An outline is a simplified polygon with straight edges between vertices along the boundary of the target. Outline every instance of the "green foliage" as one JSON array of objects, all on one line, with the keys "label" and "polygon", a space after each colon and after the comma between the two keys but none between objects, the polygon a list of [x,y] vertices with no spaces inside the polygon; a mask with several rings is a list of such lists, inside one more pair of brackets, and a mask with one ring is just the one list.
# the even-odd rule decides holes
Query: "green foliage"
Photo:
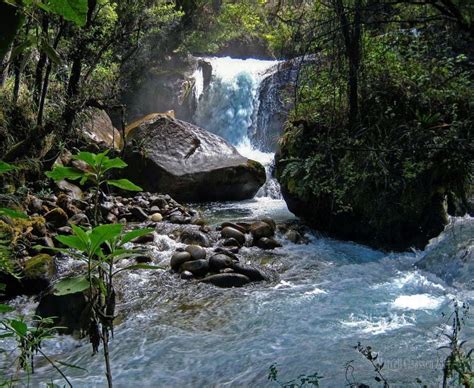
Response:
[{"label": "green foliage", "polygon": [[225,0],[217,11],[204,1],[201,5],[201,11],[195,21],[192,31],[185,38],[181,50],[185,49],[194,52],[213,52],[217,51],[228,43],[236,40],[240,40],[250,42],[254,39],[263,38],[265,32],[267,28],[267,23],[265,7],[266,0],[245,0],[236,2]]},{"label": "green foliage", "polygon": [[59,181],[64,179],[79,180],[81,184],[85,184],[88,181],[97,186],[108,184],[130,191],[138,191],[143,190],[126,179],[114,180],[110,180],[106,178],[106,173],[113,169],[122,169],[128,166],[121,158],[109,158],[107,155],[108,151],[105,152],[97,154],[86,152],[81,152],[77,155],[73,156],[73,159],[85,162],[88,168],[83,171],[73,167],[56,166],[52,171],[46,173],[47,176],[55,181]]},{"label": "green foliage", "polygon": [[55,285],[55,289],[54,294],[57,296],[61,296],[76,293],[82,292],[90,288],[89,280],[84,276],[76,276],[78,277],[67,278],[62,280]]},{"label": "green foliage", "polygon": [[5,173],[13,171],[16,168],[10,164],[7,163],[0,160],[0,175]]},{"label": "green foliage", "polygon": [[[65,253],[85,263],[87,269],[85,273],[69,278],[59,280],[55,285],[55,295],[65,295],[80,292],[86,292],[88,296],[90,315],[89,337],[95,354],[98,350],[101,341],[104,348],[104,356],[107,369],[107,376],[110,386],[112,379],[108,349],[109,335],[113,330],[113,321],[115,317],[115,300],[114,277],[122,271],[142,269],[155,269],[159,267],[143,264],[131,265],[116,270],[115,263],[119,260],[139,256],[141,252],[133,248],[129,249],[125,245],[136,238],[152,233],[154,229],[141,229],[124,233],[122,224],[110,224],[106,225],[100,225],[90,230],[86,230],[72,224],[73,234],[70,236],[57,236],[56,239],[67,248],[57,248],[53,250]],[[80,159],[92,161],[92,156],[83,154]],[[118,161],[109,163],[109,165],[120,165]]]},{"label": "green foliage", "polygon": [[272,364],[269,369],[269,374],[267,379],[277,384],[283,388],[291,388],[316,387],[320,387],[320,381],[323,377],[316,372],[311,375],[301,375],[294,379],[284,382],[280,381],[278,377],[279,372],[276,364]]},{"label": "green foliage", "polygon": [[98,224],[98,214],[99,198],[102,186],[107,185],[113,186],[128,191],[140,191],[143,189],[126,179],[108,179],[107,174],[114,169],[122,169],[128,166],[121,158],[111,158],[107,157],[108,151],[105,152],[97,154],[86,152],[81,152],[77,155],[73,156],[73,159],[86,163],[86,168],[83,170],[73,167],[56,166],[52,171],[46,172],[46,176],[57,182],[64,179],[75,180],[79,180],[81,185],[90,182],[93,186],[95,190],[94,219],[95,223]]},{"label": "green foliage", "polygon": [[86,18],[88,9],[88,0],[46,0],[43,2],[33,2],[33,0],[28,0],[23,2],[29,5],[34,3],[42,9],[48,12],[54,13],[61,16],[66,20],[73,22],[79,26],[84,26],[86,22]]},{"label": "green foliage", "polygon": [[4,215],[5,216],[12,218],[15,218],[28,219],[28,216],[26,215],[22,212],[7,208],[0,208],[0,216]]},{"label": "green foliage", "polygon": [[443,375],[443,386],[447,386],[451,379],[456,378],[458,384],[468,388],[474,387],[474,361],[472,357],[473,349],[466,351],[465,348],[466,341],[461,338],[462,330],[469,313],[469,305],[454,300],[453,304],[454,308],[452,314],[449,315],[448,320],[451,324],[450,332],[443,334],[449,340],[448,345],[440,347],[440,349],[447,349],[449,352],[444,362]]},{"label": "green foliage", "polygon": [[[29,326],[24,318],[16,316],[14,317],[2,317],[0,320],[0,339],[10,338],[15,339],[17,348],[19,353],[14,361],[18,364],[18,367],[26,372],[28,376],[34,373],[35,369],[34,359],[35,355],[39,354],[45,359],[48,364],[56,370],[70,387],[72,386],[68,379],[58,366],[59,362],[57,363],[50,359],[42,350],[42,343],[47,339],[51,338],[57,327],[52,326],[53,320],[50,318],[33,317],[32,326]],[[15,375],[9,376],[3,375],[0,381],[1,386],[11,386],[16,379]],[[15,309],[7,305],[0,304],[0,314],[12,313]],[[7,350],[2,348],[0,351],[5,354]],[[10,357],[9,361],[12,361]]]},{"label": "green foliage", "polygon": [[[356,128],[350,128],[348,123],[347,82],[347,65],[339,61],[329,49],[321,54],[322,64],[305,66],[300,76],[297,104],[291,118],[295,125],[290,124],[281,141],[282,157],[278,174],[281,181],[291,194],[311,204],[323,224],[328,217],[341,215],[360,220],[366,236],[371,236],[383,246],[384,241],[407,241],[419,232],[420,226],[430,238],[440,231],[430,226],[436,224],[429,217],[442,217],[442,212],[436,209],[436,198],[451,194],[466,204],[466,193],[472,183],[474,167],[474,149],[472,145],[472,129],[474,122],[472,103],[474,97],[471,72],[464,54],[453,54],[454,49],[442,34],[422,30],[417,34],[408,31],[390,30],[383,34],[367,33],[362,36],[363,54],[360,76],[359,116]],[[422,246],[419,242],[410,241],[413,245]],[[353,223],[351,228],[358,229]]]}]

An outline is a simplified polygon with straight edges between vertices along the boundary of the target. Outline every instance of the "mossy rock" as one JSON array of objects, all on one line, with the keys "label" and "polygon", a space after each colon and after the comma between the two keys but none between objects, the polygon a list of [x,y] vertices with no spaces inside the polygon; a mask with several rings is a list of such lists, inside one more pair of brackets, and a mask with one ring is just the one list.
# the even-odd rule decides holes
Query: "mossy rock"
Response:
[{"label": "mossy rock", "polygon": [[23,270],[25,278],[31,279],[38,278],[50,278],[54,276],[56,270],[54,260],[54,258],[47,254],[39,254],[25,261]]}]

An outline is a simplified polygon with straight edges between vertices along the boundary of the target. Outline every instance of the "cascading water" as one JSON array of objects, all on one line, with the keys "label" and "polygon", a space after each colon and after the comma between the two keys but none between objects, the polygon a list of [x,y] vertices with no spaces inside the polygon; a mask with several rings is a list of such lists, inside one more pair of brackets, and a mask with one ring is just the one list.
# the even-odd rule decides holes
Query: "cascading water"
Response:
[{"label": "cascading water", "polygon": [[260,162],[265,167],[267,174],[267,182],[257,194],[257,197],[267,197],[273,199],[281,199],[281,195],[279,185],[272,175],[274,153],[260,151],[258,144],[252,144],[249,138],[249,131],[258,132],[260,128],[256,128],[258,107],[259,107],[259,88],[262,80],[272,74],[279,61],[249,59],[215,58],[203,58],[212,66],[212,79],[206,89],[203,84],[204,80],[201,68],[194,73],[195,85],[195,95],[197,99],[197,108],[194,119],[196,124],[223,137],[234,145],[243,156]]}]

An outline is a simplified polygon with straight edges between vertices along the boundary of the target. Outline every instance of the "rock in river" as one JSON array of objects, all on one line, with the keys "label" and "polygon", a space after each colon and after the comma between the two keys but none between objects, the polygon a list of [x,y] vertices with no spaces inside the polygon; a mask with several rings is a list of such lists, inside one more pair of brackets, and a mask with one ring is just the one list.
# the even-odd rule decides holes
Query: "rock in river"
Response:
[{"label": "rock in river", "polygon": [[241,274],[235,273],[224,273],[220,274],[211,275],[201,280],[201,281],[206,283],[210,283],[216,286],[226,288],[237,287],[241,287],[246,284],[250,283],[250,279],[246,276]]},{"label": "rock in river", "polygon": [[176,271],[178,270],[183,263],[193,260],[193,258],[189,252],[177,252],[171,257],[170,264],[171,268]]},{"label": "rock in river", "polygon": [[219,254],[212,256],[209,260],[209,265],[212,270],[217,272],[219,270],[232,267],[233,263],[233,262],[232,258],[224,254]]},{"label": "rock in river", "polygon": [[200,246],[198,245],[188,245],[185,250],[192,256],[193,260],[202,260],[206,258],[206,250]]},{"label": "rock in river", "polygon": [[128,136],[128,144],[138,143],[139,147],[128,147],[125,153],[125,159],[129,165],[126,174],[146,190],[153,192],[167,192],[174,198],[181,201],[204,201],[241,200],[253,197],[266,180],[265,170],[260,163],[248,159],[239,154],[235,148],[224,139],[214,134],[189,123],[175,119],[166,115],[154,115],[150,120],[138,121],[137,126],[129,129]]},{"label": "rock in river", "polygon": [[227,239],[232,238],[236,240],[242,245],[245,243],[245,235],[240,231],[232,227],[228,226],[222,229],[221,234],[222,237]]},{"label": "rock in river", "polygon": [[180,266],[180,270],[181,272],[188,271],[192,273],[197,276],[204,276],[209,270],[209,266],[208,261],[204,260],[195,260],[191,261],[188,261],[184,263]]}]

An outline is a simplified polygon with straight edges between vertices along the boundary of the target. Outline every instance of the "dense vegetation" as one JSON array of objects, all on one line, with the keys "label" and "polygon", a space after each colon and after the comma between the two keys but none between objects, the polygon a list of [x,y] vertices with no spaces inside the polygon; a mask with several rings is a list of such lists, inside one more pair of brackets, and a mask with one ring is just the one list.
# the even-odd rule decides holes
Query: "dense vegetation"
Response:
[{"label": "dense vegetation", "polygon": [[423,248],[429,238],[437,236],[447,221],[444,207],[449,206],[450,214],[463,214],[469,209],[468,196],[472,194],[473,149],[472,80],[472,27],[473,9],[469,2],[397,2],[361,1],[347,2],[333,1],[330,6],[319,2],[294,8],[296,32],[306,44],[301,53],[318,53],[318,65],[303,66],[291,121],[281,142],[282,148],[278,173],[291,207],[318,228],[343,238],[354,239],[379,246],[400,249],[414,246]]}]

